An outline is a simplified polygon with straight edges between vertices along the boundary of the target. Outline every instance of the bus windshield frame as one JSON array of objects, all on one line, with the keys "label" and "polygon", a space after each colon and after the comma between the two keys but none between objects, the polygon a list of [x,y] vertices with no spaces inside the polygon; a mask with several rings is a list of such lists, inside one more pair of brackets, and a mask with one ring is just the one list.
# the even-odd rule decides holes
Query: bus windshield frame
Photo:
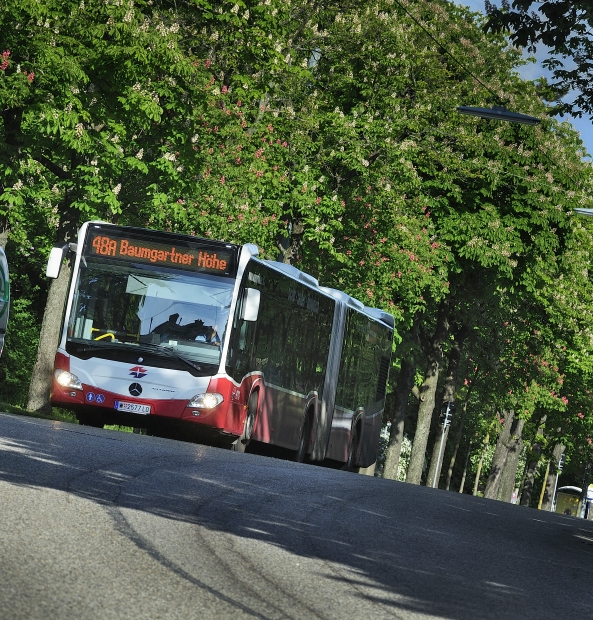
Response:
[{"label": "bus windshield frame", "polygon": [[[177,358],[198,369],[203,365],[211,369],[219,365],[235,285],[236,253],[235,246],[210,243],[206,240],[181,238],[173,235],[147,236],[131,229],[96,226],[87,233],[77,275],[67,332],[66,348],[75,354],[91,352],[92,356],[109,357],[117,350],[146,355],[147,351],[159,357]],[[203,256],[210,257],[208,264]]]}]

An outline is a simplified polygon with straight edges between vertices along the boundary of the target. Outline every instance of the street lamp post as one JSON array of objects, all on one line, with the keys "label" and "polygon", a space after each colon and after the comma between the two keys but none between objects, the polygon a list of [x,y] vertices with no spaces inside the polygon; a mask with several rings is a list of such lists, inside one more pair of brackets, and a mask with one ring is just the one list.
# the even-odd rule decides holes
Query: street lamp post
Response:
[{"label": "street lamp post", "polygon": [[442,426],[442,430],[439,450],[433,483],[433,488],[438,488],[438,476],[440,467],[442,451],[443,451],[444,440],[446,429],[450,426],[455,406],[454,402],[448,400],[442,407],[440,417],[440,422]]},{"label": "street lamp post", "polygon": [[486,119],[504,121],[522,124],[533,125],[537,125],[542,121],[538,118],[523,114],[512,112],[502,106],[494,106],[491,108],[487,108],[464,106],[457,107],[457,111],[462,114],[480,117]]}]

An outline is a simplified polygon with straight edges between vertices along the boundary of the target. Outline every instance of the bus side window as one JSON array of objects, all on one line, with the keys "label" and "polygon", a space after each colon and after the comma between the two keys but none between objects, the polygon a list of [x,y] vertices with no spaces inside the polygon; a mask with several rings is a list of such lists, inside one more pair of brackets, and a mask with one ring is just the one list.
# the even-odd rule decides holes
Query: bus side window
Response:
[{"label": "bus side window", "polygon": [[242,321],[239,329],[238,346],[238,351],[244,352],[246,347],[246,337],[247,329],[248,325],[246,321]]}]

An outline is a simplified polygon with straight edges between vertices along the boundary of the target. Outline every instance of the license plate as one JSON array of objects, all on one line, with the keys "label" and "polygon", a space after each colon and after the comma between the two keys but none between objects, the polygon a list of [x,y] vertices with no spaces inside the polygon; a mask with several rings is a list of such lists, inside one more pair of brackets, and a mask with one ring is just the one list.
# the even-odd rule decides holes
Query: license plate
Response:
[{"label": "license plate", "polygon": [[147,405],[115,400],[114,406],[116,410],[140,414],[150,414],[151,406]]}]

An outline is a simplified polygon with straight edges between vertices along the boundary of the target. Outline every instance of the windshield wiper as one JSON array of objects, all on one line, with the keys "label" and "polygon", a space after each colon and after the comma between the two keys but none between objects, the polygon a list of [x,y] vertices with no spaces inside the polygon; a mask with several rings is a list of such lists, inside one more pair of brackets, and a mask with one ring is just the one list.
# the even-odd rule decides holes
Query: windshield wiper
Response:
[{"label": "windshield wiper", "polygon": [[162,346],[157,344],[147,343],[143,343],[136,345],[149,351],[160,351],[164,352],[170,356],[175,358],[183,362],[196,370],[201,371],[202,367],[196,364],[178,353],[171,347]]},{"label": "windshield wiper", "polygon": [[150,343],[97,343],[97,345],[80,347],[76,350],[80,353],[99,350],[111,349],[127,351],[134,350],[141,350],[152,353],[160,353],[179,360],[198,371],[202,372],[202,367],[196,364],[190,360],[177,353],[173,348]]},{"label": "windshield wiper", "polygon": [[112,349],[121,350],[122,348],[127,346],[126,343],[121,343],[104,342],[85,346],[80,346],[75,350],[80,353],[92,351],[96,351],[98,349]]}]

